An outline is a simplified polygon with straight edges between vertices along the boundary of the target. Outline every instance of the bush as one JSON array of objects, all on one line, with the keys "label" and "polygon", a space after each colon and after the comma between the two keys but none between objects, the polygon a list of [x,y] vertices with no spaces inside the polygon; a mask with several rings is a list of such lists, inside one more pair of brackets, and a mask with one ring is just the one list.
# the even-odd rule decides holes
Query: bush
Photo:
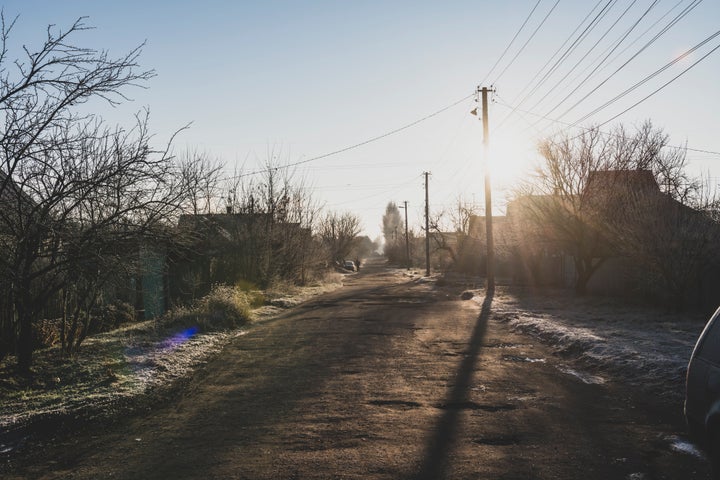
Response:
[{"label": "bush", "polygon": [[268,295],[272,299],[274,299],[283,297],[297,293],[300,291],[299,287],[292,282],[282,279],[276,278],[271,281],[266,290]]},{"label": "bush", "polygon": [[217,329],[232,328],[242,325],[250,321],[252,316],[251,311],[254,296],[237,288],[224,285],[215,285],[209,294],[201,299],[198,305],[198,312],[201,327],[211,330]]},{"label": "bush", "polygon": [[51,347],[60,341],[60,328],[58,320],[52,320],[44,319],[33,324],[33,328],[32,332],[33,336],[33,344],[36,349],[40,348]]},{"label": "bush", "polygon": [[241,286],[214,285],[211,289],[210,293],[188,306],[179,305],[170,310],[159,320],[162,325],[168,327],[197,328],[203,331],[215,331],[236,328],[252,321],[252,309],[265,304],[265,298],[262,292],[254,289],[252,284],[248,283]]},{"label": "bush", "polygon": [[102,313],[106,321],[111,329],[116,329],[125,324],[131,323],[136,321],[136,313],[134,307],[128,303],[118,301],[105,306]]},{"label": "bush", "polygon": [[264,293],[258,289],[256,285],[246,280],[239,280],[235,285],[236,288],[246,295],[248,301],[251,308],[258,308],[265,305],[266,301]]},{"label": "bush", "polygon": [[103,305],[93,309],[90,313],[89,323],[87,327],[89,335],[111,331],[117,329],[126,324],[135,322],[137,318],[134,307],[128,303],[120,301],[115,302]]}]

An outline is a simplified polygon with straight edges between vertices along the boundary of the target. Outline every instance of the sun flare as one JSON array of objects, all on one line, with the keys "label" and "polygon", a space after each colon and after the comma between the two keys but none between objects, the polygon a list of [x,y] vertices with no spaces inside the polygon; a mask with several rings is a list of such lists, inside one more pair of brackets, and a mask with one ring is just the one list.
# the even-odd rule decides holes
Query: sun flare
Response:
[{"label": "sun flare", "polygon": [[526,133],[517,132],[512,129],[506,129],[490,137],[489,166],[495,189],[502,190],[511,190],[521,182],[527,178],[536,162],[537,157],[536,148],[536,141]]}]

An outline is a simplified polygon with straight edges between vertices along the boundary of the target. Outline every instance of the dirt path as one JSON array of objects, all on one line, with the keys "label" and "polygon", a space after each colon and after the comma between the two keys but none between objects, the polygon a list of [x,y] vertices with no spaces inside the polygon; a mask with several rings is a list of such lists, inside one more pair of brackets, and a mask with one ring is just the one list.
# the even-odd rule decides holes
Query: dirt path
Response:
[{"label": "dirt path", "polygon": [[107,428],[96,428],[38,447],[0,472],[2,478],[147,479],[545,479],[709,479],[703,460],[671,450],[666,436],[683,431],[679,412],[667,410],[630,388],[615,384],[593,385],[561,372],[558,367],[567,361],[554,357],[550,349],[528,337],[513,333],[493,315],[491,297],[482,304],[460,300],[459,291],[412,280],[378,266],[370,266],[352,278],[345,288],[307,303],[274,320],[253,327],[196,375],[182,395],[152,412],[124,420]]}]

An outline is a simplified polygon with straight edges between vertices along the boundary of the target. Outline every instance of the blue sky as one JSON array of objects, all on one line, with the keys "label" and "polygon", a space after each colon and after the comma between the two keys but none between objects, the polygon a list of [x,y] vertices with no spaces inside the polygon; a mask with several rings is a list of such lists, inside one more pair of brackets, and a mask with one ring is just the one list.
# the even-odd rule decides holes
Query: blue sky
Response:
[{"label": "blue sky", "polygon": [[[49,23],[65,28],[82,15],[95,29],[75,36],[75,43],[121,55],[146,40],[141,65],[158,73],[145,90],[128,91],[134,102],[100,112],[112,123],[130,124],[134,112],[148,106],[158,145],[164,143],[176,129],[193,122],[174,142],[177,153],[187,148],[203,150],[227,162],[229,175],[238,167],[255,171],[273,151],[284,164],[302,161],[366,141],[407,125],[471,95],[480,83],[494,84],[498,95],[490,110],[492,153],[490,161],[497,211],[502,214],[505,196],[534,159],[536,140],[565,126],[545,119],[532,126],[543,115],[570,124],[720,29],[720,4],[714,0],[705,0],[636,59],[565,116],[560,115],[619,66],[691,0],[659,0],[597,74],[581,85],[591,66],[653,4],[653,0],[619,0],[553,76],[511,114],[529,88],[534,77],[594,7],[609,2],[557,0],[473,1],[202,1],[11,1],[3,3],[6,20],[20,15],[9,43],[38,46]],[[451,208],[459,196],[481,203],[485,160],[482,156],[482,126],[469,112],[476,105],[471,97],[457,105],[406,130],[372,143],[296,167],[295,175],[313,187],[313,195],[330,210],[352,211],[361,217],[366,234],[378,236],[386,202],[408,200],[411,228],[421,225],[424,198],[422,172],[430,171],[431,208],[435,211]],[[720,108],[720,50],[653,97],[615,120],[633,126],[648,118],[670,135],[672,142],[714,152],[720,151],[717,131]],[[719,36],[693,55],[587,120],[583,125],[605,122],[662,85],[720,43]],[[720,155],[690,151],[688,156],[691,173],[705,173],[720,182]],[[534,13],[513,44],[511,40],[537,3]],[[577,86],[577,92],[555,111],[551,109]],[[520,49],[551,10],[547,19],[524,49]]]}]

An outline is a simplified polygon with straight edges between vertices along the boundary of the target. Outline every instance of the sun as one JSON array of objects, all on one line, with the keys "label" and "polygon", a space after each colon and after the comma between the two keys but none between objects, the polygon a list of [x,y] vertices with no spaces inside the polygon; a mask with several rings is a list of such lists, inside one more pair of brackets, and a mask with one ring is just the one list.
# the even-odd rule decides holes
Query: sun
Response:
[{"label": "sun", "polygon": [[511,190],[528,179],[537,160],[537,141],[525,132],[521,132],[511,128],[506,128],[490,136],[489,155],[488,162],[494,190]]}]

